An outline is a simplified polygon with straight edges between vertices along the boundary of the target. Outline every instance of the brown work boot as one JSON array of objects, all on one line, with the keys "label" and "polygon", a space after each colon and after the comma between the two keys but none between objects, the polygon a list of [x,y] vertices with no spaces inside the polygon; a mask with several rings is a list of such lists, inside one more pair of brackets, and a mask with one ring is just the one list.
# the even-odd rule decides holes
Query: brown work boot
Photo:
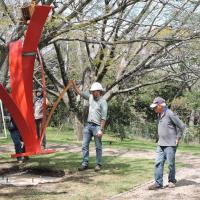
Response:
[{"label": "brown work boot", "polygon": [[88,169],[88,166],[81,165],[78,169],[78,171],[84,171]]},{"label": "brown work boot", "polygon": [[96,165],[94,169],[95,172],[97,172],[101,170],[101,165]]},{"label": "brown work boot", "polygon": [[151,185],[147,188],[150,190],[156,190],[164,188],[163,187],[159,185],[158,185],[155,183]]}]

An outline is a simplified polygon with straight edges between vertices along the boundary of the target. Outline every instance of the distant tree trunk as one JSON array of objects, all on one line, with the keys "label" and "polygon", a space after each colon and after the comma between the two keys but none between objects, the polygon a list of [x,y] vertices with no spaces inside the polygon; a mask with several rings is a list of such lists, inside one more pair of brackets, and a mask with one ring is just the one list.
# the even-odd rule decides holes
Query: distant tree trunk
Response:
[{"label": "distant tree trunk", "polygon": [[194,126],[195,114],[195,110],[192,110],[192,111],[190,115],[189,124],[190,128],[192,126]]},{"label": "distant tree trunk", "polygon": [[6,87],[8,75],[8,69],[9,71],[8,62],[8,56],[7,56],[2,63],[0,67],[0,80],[1,84],[2,84]]},{"label": "distant tree trunk", "polygon": [[75,114],[74,126],[74,130],[77,137],[78,142],[79,141],[82,141],[83,137],[82,130],[83,130],[83,126],[82,122],[78,119],[76,115]]},{"label": "distant tree trunk", "polygon": [[[81,114],[79,113],[76,114],[75,121],[74,129],[75,133],[76,134],[79,141],[82,140],[82,136],[84,124],[86,122],[88,114],[88,101],[84,99],[80,98],[81,104],[82,108],[83,107],[82,111],[83,110]],[[94,80],[91,78],[94,78],[94,75],[91,69],[87,67],[83,73],[82,84],[83,84],[80,88],[80,90],[85,91],[89,91],[91,84]]]}]

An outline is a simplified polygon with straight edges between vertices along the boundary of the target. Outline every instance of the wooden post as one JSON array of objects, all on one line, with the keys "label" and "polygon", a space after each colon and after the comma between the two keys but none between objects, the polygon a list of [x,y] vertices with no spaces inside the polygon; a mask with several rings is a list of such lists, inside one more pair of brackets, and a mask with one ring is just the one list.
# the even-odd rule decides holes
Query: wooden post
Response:
[{"label": "wooden post", "polygon": [[22,16],[24,23],[27,23],[28,20],[30,20],[32,15],[33,15],[35,8],[36,4],[36,0],[31,0],[33,1],[29,4],[26,4],[21,7]]}]

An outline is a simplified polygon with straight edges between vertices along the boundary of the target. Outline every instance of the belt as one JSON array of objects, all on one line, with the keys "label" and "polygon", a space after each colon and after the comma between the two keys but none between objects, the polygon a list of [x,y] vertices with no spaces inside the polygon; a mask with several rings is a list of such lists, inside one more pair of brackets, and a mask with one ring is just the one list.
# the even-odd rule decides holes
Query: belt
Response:
[{"label": "belt", "polygon": [[99,126],[99,125],[93,122],[89,122],[87,123],[93,126]]}]

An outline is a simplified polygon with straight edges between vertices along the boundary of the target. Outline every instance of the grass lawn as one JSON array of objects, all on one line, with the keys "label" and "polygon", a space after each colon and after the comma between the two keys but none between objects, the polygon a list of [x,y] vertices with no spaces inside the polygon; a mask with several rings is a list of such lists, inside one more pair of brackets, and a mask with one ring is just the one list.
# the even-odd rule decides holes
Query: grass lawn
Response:
[{"label": "grass lawn", "polygon": [[[71,153],[67,151],[63,151],[52,154],[35,156],[31,157],[30,161],[23,165],[26,167],[62,170],[64,170],[66,174],[64,180],[58,183],[48,184],[44,184],[32,187],[25,188],[17,187],[8,187],[5,192],[0,186],[1,196],[5,198],[11,198],[15,196],[18,199],[32,199],[36,200],[38,199],[42,200],[51,199],[86,200],[100,200],[128,190],[139,184],[146,182],[144,181],[152,180],[153,177],[154,159],[146,159],[140,158],[135,159],[130,157],[110,156],[104,156],[104,166],[102,171],[96,174],[93,169],[95,161],[95,157],[91,156],[90,161],[91,165],[89,166],[92,168],[84,172],[78,172],[76,168],[80,165],[81,159],[81,153]],[[115,149],[125,149],[139,151],[145,151],[150,150],[154,152],[156,147],[155,143],[141,139],[139,140],[129,140],[127,139],[121,142],[120,139],[111,136],[105,133],[103,140],[103,146]],[[59,144],[63,145],[66,144],[77,145],[81,147],[81,143],[77,141],[73,133],[73,129],[67,128],[60,130],[53,128],[48,128],[47,133],[47,144]],[[180,145],[179,151],[197,154],[199,146],[197,145]],[[0,154],[0,163],[11,162],[12,160],[8,153]],[[0,145],[6,146],[6,144],[12,144],[10,138],[0,140]],[[183,166],[180,162],[177,167]]]},{"label": "grass lawn", "polygon": [[[156,147],[156,145],[155,141],[148,140],[140,138],[138,139],[124,139],[122,142],[120,139],[109,134],[105,134],[103,137],[103,146],[106,147],[111,147],[116,149],[120,149],[137,150],[135,151],[142,150],[151,150],[155,151]],[[48,128],[47,131],[47,143],[52,144],[50,143],[64,144],[68,144],[77,145],[81,146],[81,142],[77,141],[76,137],[72,128],[66,127],[64,127],[60,130],[56,128]],[[178,149],[181,153],[182,152],[190,153],[200,155],[200,144],[194,144],[190,145],[182,143],[181,142]],[[0,139],[0,144],[7,144],[12,143],[10,139],[9,134],[7,139]]]},{"label": "grass lawn", "polygon": [[[33,167],[40,166],[40,167],[55,169],[62,169],[68,174],[65,179],[61,182],[56,184],[50,184],[47,192],[46,190],[46,186],[41,185],[40,187],[30,187],[28,191],[23,194],[18,194],[18,195],[28,199],[33,195],[38,197],[38,199],[55,199],[59,198],[62,199],[77,200],[95,199],[99,200],[128,190],[132,188],[136,185],[144,182],[151,179],[153,175],[153,161],[145,159],[131,159],[109,156],[104,157],[105,164],[103,170],[99,173],[94,172],[93,168],[94,164],[90,165],[91,169],[84,172],[77,172],[76,168],[80,163],[81,157],[79,154],[63,152],[41,157],[40,156],[32,158],[29,164]],[[94,163],[94,157],[91,158],[91,163]],[[38,191],[38,194],[35,192]]]}]

